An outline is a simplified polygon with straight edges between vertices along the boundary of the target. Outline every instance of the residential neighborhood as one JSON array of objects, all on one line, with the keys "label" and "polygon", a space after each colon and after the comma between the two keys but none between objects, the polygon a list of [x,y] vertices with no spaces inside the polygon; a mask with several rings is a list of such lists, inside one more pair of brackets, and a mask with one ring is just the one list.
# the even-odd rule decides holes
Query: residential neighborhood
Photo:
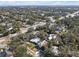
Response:
[{"label": "residential neighborhood", "polygon": [[78,32],[79,28],[79,7],[77,6],[73,7],[75,6],[9,6],[5,7],[0,7],[0,57],[71,57],[76,56],[74,57],[79,57],[79,30]]}]

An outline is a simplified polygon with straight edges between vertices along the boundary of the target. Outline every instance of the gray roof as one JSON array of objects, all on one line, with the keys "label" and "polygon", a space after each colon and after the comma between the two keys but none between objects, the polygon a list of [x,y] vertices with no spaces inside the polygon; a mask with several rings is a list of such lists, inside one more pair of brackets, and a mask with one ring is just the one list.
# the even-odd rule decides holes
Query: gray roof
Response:
[{"label": "gray roof", "polygon": [[36,43],[40,42],[40,38],[36,37],[38,38],[34,38],[29,41]]}]

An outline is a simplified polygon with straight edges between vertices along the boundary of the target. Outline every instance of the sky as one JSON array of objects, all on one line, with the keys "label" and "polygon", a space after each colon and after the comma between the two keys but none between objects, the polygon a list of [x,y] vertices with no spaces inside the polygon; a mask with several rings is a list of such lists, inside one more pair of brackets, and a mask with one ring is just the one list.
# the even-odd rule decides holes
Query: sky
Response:
[{"label": "sky", "polygon": [[16,1],[0,1],[0,6],[17,6],[22,5],[20,6],[25,5],[79,5],[79,1],[18,1],[14,0]]}]

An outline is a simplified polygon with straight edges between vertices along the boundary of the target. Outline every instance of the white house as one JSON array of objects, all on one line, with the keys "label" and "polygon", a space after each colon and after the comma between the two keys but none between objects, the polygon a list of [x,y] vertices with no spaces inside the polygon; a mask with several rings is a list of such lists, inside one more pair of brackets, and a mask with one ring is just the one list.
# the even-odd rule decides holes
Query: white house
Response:
[{"label": "white house", "polygon": [[53,38],[51,35],[47,38],[50,40]]},{"label": "white house", "polygon": [[10,29],[6,29],[9,31],[13,29],[13,27],[8,28]]},{"label": "white house", "polygon": [[56,39],[57,35],[55,34],[50,34],[48,38],[49,40],[54,39]]},{"label": "white house", "polygon": [[40,42],[40,38],[36,37],[38,38],[34,38],[30,40],[31,42],[38,43]]}]

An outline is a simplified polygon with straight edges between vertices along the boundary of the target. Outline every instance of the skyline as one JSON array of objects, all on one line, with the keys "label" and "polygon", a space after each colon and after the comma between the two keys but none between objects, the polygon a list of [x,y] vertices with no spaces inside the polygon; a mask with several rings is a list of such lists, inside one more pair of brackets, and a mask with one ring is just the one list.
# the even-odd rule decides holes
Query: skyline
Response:
[{"label": "skyline", "polygon": [[79,5],[79,1],[0,1],[0,6],[16,6],[29,5]]}]

